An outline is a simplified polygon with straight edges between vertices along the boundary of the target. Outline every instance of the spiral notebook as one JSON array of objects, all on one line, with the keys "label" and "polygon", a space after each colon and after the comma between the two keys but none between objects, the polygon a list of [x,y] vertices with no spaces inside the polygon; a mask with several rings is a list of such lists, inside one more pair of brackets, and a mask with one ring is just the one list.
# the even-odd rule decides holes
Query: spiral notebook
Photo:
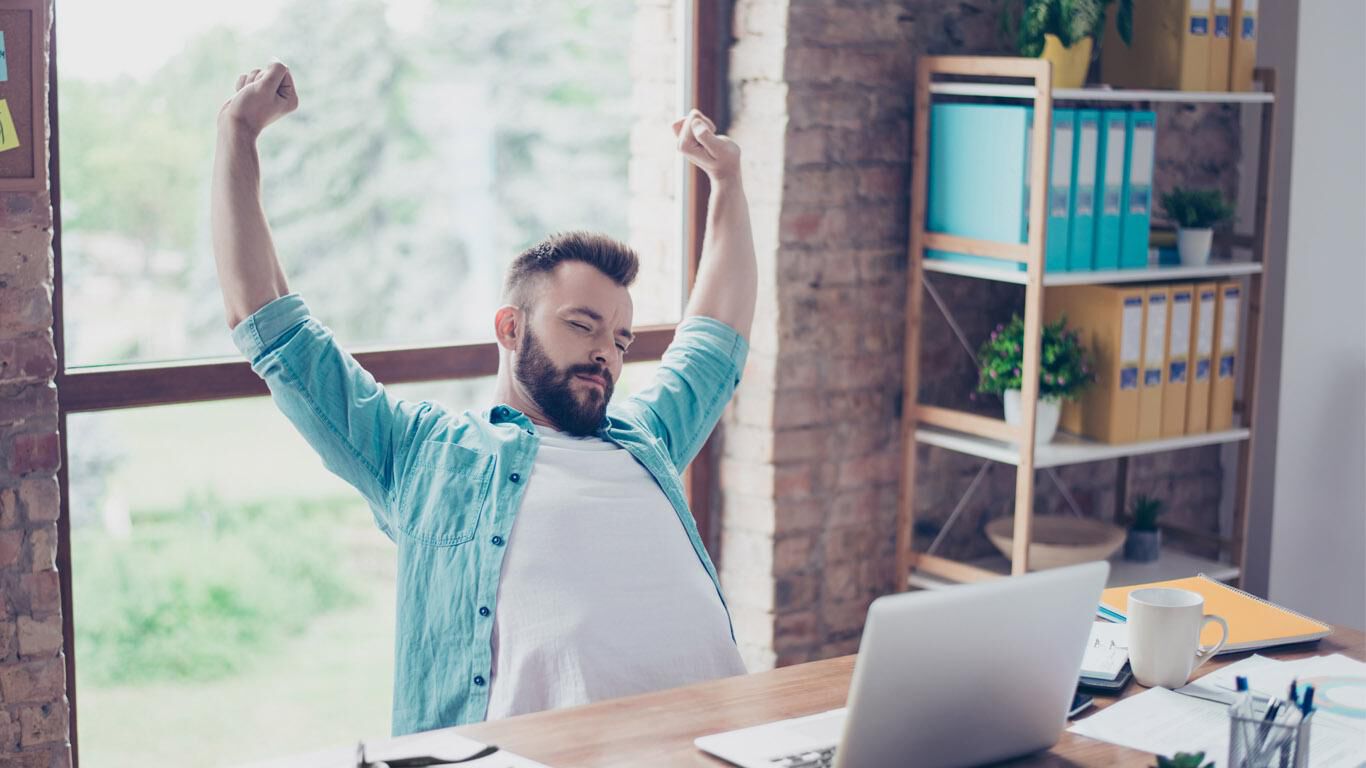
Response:
[{"label": "spiral notebook", "polygon": [[[1229,639],[1220,653],[1230,653],[1322,639],[1333,631],[1330,626],[1265,600],[1201,574],[1196,577],[1106,589],[1101,596],[1101,612],[1105,617],[1120,621],[1125,621],[1129,593],[1138,589],[1157,587],[1185,589],[1199,593],[1205,598],[1204,613],[1222,616],[1229,624]],[[1202,631],[1201,644],[1212,644],[1218,640],[1221,630],[1217,625],[1209,624]]]}]

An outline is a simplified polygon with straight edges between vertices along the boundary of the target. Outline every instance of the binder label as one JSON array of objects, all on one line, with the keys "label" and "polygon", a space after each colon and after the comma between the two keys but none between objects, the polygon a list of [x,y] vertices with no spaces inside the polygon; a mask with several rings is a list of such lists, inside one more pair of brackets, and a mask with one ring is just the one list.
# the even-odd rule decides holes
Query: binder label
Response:
[{"label": "binder label", "polygon": [[1148,297],[1148,304],[1145,345],[1143,353],[1144,387],[1161,385],[1163,356],[1166,339],[1166,294],[1155,294]]},{"label": "binder label", "polygon": [[1202,291],[1200,295],[1200,307],[1198,319],[1197,357],[1207,359],[1212,356],[1215,304],[1215,291]]},{"label": "binder label", "polygon": [[1146,215],[1149,210],[1153,169],[1153,158],[1155,146],[1155,123],[1145,121],[1134,126],[1132,143],[1129,186],[1130,190],[1129,209],[1130,214]]},{"label": "binder label", "polygon": [[1218,379],[1229,379],[1233,377],[1234,363],[1234,355],[1225,355],[1220,358]]},{"label": "binder label", "polygon": [[1244,15],[1242,18],[1241,36],[1243,40],[1251,41],[1255,39],[1255,19],[1249,16]]},{"label": "binder label", "polygon": [[1094,209],[1094,185],[1086,185],[1084,186],[1079,186],[1077,190],[1076,214],[1079,216],[1092,216]]},{"label": "binder label", "polygon": [[1202,382],[1209,378],[1210,368],[1210,360],[1207,358],[1197,360],[1195,368],[1195,381]]},{"label": "binder label", "polygon": [[1105,191],[1104,206],[1104,211],[1106,215],[1118,215],[1120,211],[1120,199],[1121,195],[1119,189],[1107,186]]},{"label": "binder label", "polygon": [[1120,390],[1136,390],[1139,386],[1139,365],[1142,347],[1143,303],[1142,297],[1134,296],[1123,299],[1121,323],[1120,358],[1121,367],[1119,374]]},{"label": "binder label", "polygon": [[1049,202],[1050,216],[1066,219],[1068,215],[1069,197],[1069,187],[1071,179],[1073,146],[1073,129],[1070,123],[1063,124],[1059,123],[1054,125],[1054,139]]},{"label": "binder label", "polygon": [[1169,343],[1169,366],[1168,381],[1172,383],[1185,383],[1187,379],[1187,372],[1190,349],[1190,325],[1191,295],[1189,291],[1174,292],[1171,308],[1171,323]]},{"label": "binder label", "polygon": [[1128,297],[1123,300],[1120,358],[1121,365],[1132,363],[1136,369],[1141,354],[1142,342],[1143,302],[1142,297]]},{"label": "binder label", "polygon": [[1075,194],[1075,215],[1089,217],[1094,215],[1096,166],[1097,162],[1098,118],[1088,117],[1080,121],[1081,125],[1078,138],[1076,185]]},{"label": "binder label", "polygon": [[1220,14],[1215,16],[1214,33],[1214,38],[1226,39],[1230,37],[1231,29],[1231,17],[1226,14]]},{"label": "binder label", "polygon": [[1209,32],[1209,17],[1211,0],[1190,0],[1189,4],[1190,16],[1190,33],[1195,36],[1206,36]]},{"label": "binder label", "polygon": [[1184,384],[1187,380],[1187,361],[1174,361],[1170,363],[1169,370],[1169,382],[1175,384]]}]

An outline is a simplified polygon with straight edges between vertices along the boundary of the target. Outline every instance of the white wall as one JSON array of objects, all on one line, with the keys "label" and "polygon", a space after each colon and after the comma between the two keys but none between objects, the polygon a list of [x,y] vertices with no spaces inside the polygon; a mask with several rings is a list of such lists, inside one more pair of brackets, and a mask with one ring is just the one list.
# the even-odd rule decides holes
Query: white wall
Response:
[{"label": "white wall", "polygon": [[1268,597],[1275,601],[1330,622],[1366,629],[1366,86],[1366,4],[1359,0],[1310,0],[1300,2],[1294,74],[1294,100],[1282,344]]}]

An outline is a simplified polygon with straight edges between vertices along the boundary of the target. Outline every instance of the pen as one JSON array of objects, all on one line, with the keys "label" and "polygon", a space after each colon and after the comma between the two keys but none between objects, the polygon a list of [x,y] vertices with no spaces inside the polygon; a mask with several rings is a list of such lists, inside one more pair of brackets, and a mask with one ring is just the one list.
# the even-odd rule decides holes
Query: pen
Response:
[{"label": "pen", "polygon": [[1300,706],[1300,702],[1297,690],[1297,679],[1292,679],[1289,686],[1289,700],[1297,706]]},{"label": "pen", "polygon": [[1300,707],[1302,713],[1305,717],[1312,713],[1313,709],[1314,687],[1310,685],[1306,687]]},{"label": "pen", "polygon": [[1240,675],[1235,677],[1236,690],[1237,694],[1234,701],[1234,708],[1240,717],[1247,718],[1251,716],[1251,696],[1249,691],[1248,680],[1245,676]]}]

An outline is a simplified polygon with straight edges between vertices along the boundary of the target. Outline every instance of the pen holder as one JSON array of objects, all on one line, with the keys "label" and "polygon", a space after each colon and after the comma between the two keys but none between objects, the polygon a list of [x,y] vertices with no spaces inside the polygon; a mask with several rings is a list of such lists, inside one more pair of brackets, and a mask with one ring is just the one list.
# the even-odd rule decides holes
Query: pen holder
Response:
[{"label": "pen holder", "polygon": [[1228,764],[1230,768],[1306,768],[1309,764],[1309,743],[1312,714],[1302,716],[1298,710],[1291,707],[1289,716],[1272,721],[1265,720],[1266,702],[1251,707],[1234,705],[1229,708],[1230,726],[1229,757]]}]

